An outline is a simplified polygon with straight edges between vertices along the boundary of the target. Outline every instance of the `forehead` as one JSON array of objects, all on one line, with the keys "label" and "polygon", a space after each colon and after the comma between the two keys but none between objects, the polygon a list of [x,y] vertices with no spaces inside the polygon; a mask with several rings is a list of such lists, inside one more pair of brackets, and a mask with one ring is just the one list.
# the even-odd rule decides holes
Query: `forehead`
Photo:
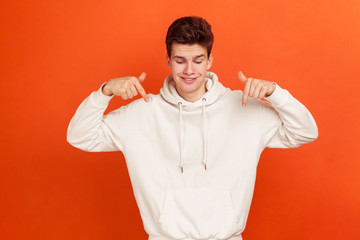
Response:
[{"label": "forehead", "polygon": [[207,57],[207,49],[204,47],[198,44],[191,44],[193,45],[183,44],[174,43],[172,44],[171,57],[175,56],[179,56],[187,58],[189,57],[189,58],[197,56],[203,54]]}]

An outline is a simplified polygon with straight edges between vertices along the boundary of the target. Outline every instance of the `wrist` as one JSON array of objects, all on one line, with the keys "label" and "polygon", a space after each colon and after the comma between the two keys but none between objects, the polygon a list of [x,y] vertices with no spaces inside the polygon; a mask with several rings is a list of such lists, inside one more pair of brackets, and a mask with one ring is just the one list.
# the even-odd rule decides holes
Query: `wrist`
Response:
[{"label": "wrist", "polygon": [[103,85],[102,89],[102,93],[107,96],[112,96],[113,95],[109,89],[108,83],[107,82]]},{"label": "wrist", "polygon": [[268,97],[272,95],[276,88],[276,83],[272,82],[269,86],[270,88],[265,96],[266,97]]}]

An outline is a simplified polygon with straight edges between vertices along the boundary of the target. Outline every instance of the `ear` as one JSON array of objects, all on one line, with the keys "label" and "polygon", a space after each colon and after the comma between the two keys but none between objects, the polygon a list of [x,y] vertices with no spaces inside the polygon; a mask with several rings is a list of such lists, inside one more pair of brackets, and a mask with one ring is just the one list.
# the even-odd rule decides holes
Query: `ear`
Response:
[{"label": "ear", "polygon": [[208,60],[207,69],[208,70],[209,70],[212,64],[213,59],[213,55],[211,52]]},{"label": "ear", "polygon": [[170,58],[169,57],[167,53],[166,55],[166,59],[168,68],[171,70]]}]

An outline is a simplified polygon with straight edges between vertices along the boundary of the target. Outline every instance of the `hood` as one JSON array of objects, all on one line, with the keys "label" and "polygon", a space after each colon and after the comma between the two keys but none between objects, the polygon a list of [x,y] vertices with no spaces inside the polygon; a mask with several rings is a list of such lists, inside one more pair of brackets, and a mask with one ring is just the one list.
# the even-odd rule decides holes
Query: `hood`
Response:
[{"label": "hood", "polygon": [[203,124],[198,128],[202,127],[203,156],[202,161],[205,170],[207,170],[207,129],[206,106],[213,104],[220,97],[224,94],[227,89],[219,82],[216,74],[212,72],[207,72],[205,78],[205,85],[207,92],[198,100],[194,102],[189,102],[182,98],[177,92],[175,86],[175,82],[171,74],[165,79],[163,88],[160,91],[160,95],[169,103],[177,106],[179,111],[179,120],[178,124],[180,140],[179,138],[179,167],[182,174],[185,166],[183,155],[184,133],[184,127],[183,110],[193,111],[202,108],[202,118]]},{"label": "hood", "polygon": [[205,81],[205,86],[207,91],[198,101],[194,102],[189,102],[182,98],[178,93],[175,87],[175,82],[171,74],[165,79],[164,84],[160,91],[160,95],[169,103],[177,105],[181,102],[184,109],[192,109],[200,107],[203,105],[203,99],[206,99],[205,105],[209,105],[215,102],[227,89],[219,82],[216,74],[212,72],[206,72]]}]

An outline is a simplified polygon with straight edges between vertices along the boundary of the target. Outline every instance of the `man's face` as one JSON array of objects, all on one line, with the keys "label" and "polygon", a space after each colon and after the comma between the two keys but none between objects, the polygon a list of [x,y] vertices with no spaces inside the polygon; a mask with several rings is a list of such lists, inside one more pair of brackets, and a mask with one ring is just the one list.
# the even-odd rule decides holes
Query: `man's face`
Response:
[{"label": "man's face", "polygon": [[211,67],[212,61],[212,54],[210,54],[209,59],[206,48],[198,44],[189,45],[172,43],[172,47],[171,58],[167,57],[168,68],[172,71],[172,75],[176,85],[176,89],[180,96],[184,98],[185,100],[193,102],[197,100],[206,92],[205,83],[205,79],[206,71]]}]

